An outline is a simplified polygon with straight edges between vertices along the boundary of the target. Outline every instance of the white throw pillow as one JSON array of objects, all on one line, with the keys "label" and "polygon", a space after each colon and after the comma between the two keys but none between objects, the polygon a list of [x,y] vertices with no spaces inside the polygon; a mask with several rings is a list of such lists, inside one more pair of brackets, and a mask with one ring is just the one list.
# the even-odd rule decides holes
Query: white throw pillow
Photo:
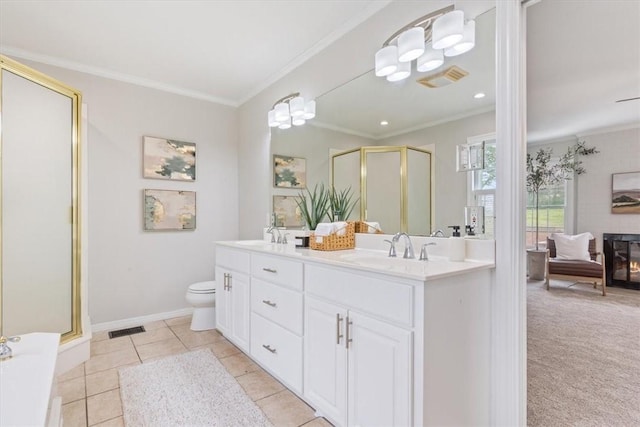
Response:
[{"label": "white throw pillow", "polygon": [[594,237],[589,233],[584,233],[576,235],[568,235],[557,233],[555,233],[551,236],[555,242],[556,250],[556,258],[570,260],[582,260],[589,261],[591,260],[588,248],[589,248],[589,241]]}]

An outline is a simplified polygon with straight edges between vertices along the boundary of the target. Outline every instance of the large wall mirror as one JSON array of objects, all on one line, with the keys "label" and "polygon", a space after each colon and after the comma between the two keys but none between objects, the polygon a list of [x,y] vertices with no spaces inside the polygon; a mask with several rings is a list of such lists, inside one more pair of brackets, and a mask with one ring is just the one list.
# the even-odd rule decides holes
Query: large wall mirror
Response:
[{"label": "large wall mirror", "polygon": [[[433,186],[433,193],[429,202],[422,204],[424,211],[416,213],[416,217],[429,218],[432,231],[437,228],[446,229],[447,225],[464,224],[464,208],[467,203],[467,173],[456,172],[456,145],[466,143],[468,137],[495,132],[495,13],[494,2],[477,2],[485,7],[474,16],[476,21],[476,47],[466,54],[446,58],[444,66],[432,72],[418,73],[413,70],[412,76],[405,80],[393,83],[376,76],[372,70],[318,97],[315,118],[303,126],[284,130],[271,129],[271,153],[305,158],[307,162],[307,186],[313,187],[315,183],[331,184],[331,157],[339,152],[359,149],[364,146],[410,146],[432,152],[433,172],[409,178],[410,187]],[[469,74],[455,82],[438,81],[439,87],[428,87],[418,81],[433,76],[455,65]],[[297,195],[295,191],[274,188],[272,194]],[[399,223],[383,231],[391,234],[402,230]],[[417,10],[416,18],[427,12]],[[409,204],[414,198],[408,193]]]},{"label": "large wall mirror", "polygon": [[80,299],[79,134],[81,96],[79,92],[47,76],[0,55],[1,72],[0,79],[1,148],[2,158],[1,168],[0,211],[1,218],[0,331],[5,336],[18,335],[33,332],[58,332],[64,343],[81,334],[80,316]]}]

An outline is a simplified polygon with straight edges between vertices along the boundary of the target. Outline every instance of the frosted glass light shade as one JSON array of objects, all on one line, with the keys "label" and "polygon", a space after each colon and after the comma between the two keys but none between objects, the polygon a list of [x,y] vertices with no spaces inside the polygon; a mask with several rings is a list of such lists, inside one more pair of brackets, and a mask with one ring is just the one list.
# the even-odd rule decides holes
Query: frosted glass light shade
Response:
[{"label": "frosted glass light shade", "polygon": [[425,39],[424,28],[420,27],[415,27],[407,30],[400,35],[398,39],[398,62],[408,62],[419,57],[424,52],[425,46]]},{"label": "frosted glass light shade", "polygon": [[470,20],[465,24],[464,29],[463,37],[461,41],[453,46],[449,48],[444,51],[444,55],[448,57],[455,56],[465,53],[471,50],[475,45],[475,20]]},{"label": "frosted glass light shade", "polygon": [[301,117],[306,120],[312,119],[315,117],[316,113],[316,101],[314,100],[310,100],[312,101],[307,102],[304,108],[304,115]]},{"label": "frosted glass light shade", "polygon": [[295,117],[297,118],[292,118],[292,124],[295,126],[299,126],[304,125],[306,121],[304,118],[300,117]]},{"label": "frosted glass light shade", "polygon": [[446,49],[456,44],[462,40],[464,28],[464,13],[459,10],[454,10],[436,19],[433,24],[432,35],[432,45],[434,49]]},{"label": "frosted glass light shade", "polygon": [[305,106],[303,97],[298,96],[290,100],[290,113],[292,117],[299,117],[303,116],[305,112],[304,110]]},{"label": "frosted glass light shade", "polygon": [[289,129],[291,126],[291,117],[287,117],[289,118],[285,121],[280,123],[278,127],[280,129]]},{"label": "frosted glass light shade", "polygon": [[425,72],[430,71],[436,69],[441,66],[444,62],[444,58],[443,51],[434,49],[430,46],[427,46],[425,50],[424,54],[419,57],[416,62],[416,70],[419,72]]},{"label": "frosted glass light shade", "polygon": [[275,110],[270,110],[268,113],[268,123],[269,127],[275,127],[279,126],[280,123],[275,119]]},{"label": "frosted glass light shade", "polygon": [[393,73],[397,70],[398,66],[398,50],[396,46],[391,45],[380,49],[375,56],[375,75],[380,77],[383,76],[387,76]]},{"label": "frosted glass light shade", "polygon": [[275,112],[275,119],[279,122],[283,122],[289,119],[290,115],[289,114],[289,104],[284,102],[283,102],[276,104],[274,108]]},{"label": "frosted glass light shade", "polygon": [[398,69],[394,73],[389,75],[386,77],[388,81],[393,82],[399,81],[405,79],[409,77],[411,73],[411,62],[399,62],[398,65]]}]

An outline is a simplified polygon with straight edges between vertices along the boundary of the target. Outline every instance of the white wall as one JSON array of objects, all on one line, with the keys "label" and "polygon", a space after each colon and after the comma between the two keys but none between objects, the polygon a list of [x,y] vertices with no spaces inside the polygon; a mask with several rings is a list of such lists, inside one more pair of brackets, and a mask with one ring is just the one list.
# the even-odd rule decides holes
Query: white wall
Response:
[{"label": "white wall", "polygon": [[435,180],[435,229],[446,230],[447,236],[452,232],[445,227],[451,225],[464,225],[464,209],[466,205],[467,173],[456,172],[456,145],[466,143],[468,137],[496,132],[495,111],[492,111],[438,125],[410,133],[390,138],[380,141],[381,145],[408,145],[418,147],[429,144],[435,144]]},{"label": "white wall", "polygon": [[577,232],[590,232],[598,239],[598,248],[602,247],[602,233],[640,233],[640,214],[611,214],[612,174],[626,172],[640,172],[640,123],[636,128],[590,135],[581,137],[589,146],[595,146],[601,153],[583,158],[583,164],[587,172],[577,178]]},{"label": "white wall", "polygon": [[[83,93],[83,101],[88,107],[88,163],[87,167],[90,192],[88,198],[89,232],[89,313],[93,324],[177,310],[188,307],[184,299],[187,286],[196,281],[213,279],[214,273],[214,241],[238,238],[238,197],[237,112],[232,108],[32,62],[21,61],[74,87]],[[197,182],[173,182],[142,178],[142,135],[151,135],[197,143]],[[197,227],[195,231],[143,232],[142,191],[147,188],[197,191]]]}]

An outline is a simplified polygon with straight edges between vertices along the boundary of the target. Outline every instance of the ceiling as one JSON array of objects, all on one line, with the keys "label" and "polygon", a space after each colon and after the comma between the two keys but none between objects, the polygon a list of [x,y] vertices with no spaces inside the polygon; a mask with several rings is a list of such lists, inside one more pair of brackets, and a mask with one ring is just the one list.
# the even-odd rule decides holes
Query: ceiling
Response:
[{"label": "ceiling", "polygon": [[[0,0],[0,52],[12,57],[28,59],[233,106],[242,104],[388,4],[390,0],[339,1],[335,0],[153,1],[80,1]],[[587,0],[565,1],[543,0],[528,8],[527,81],[528,141],[545,140],[579,134],[606,127],[640,123],[640,100],[615,104],[615,100],[640,96],[640,1],[614,0]],[[473,108],[486,110],[494,99],[491,91],[482,89],[489,94],[483,105],[462,99],[458,104],[470,111],[457,111],[458,115],[468,114]],[[461,61],[486,60],[491,56],[470,52],[460,57]],[[456,116],[453,106],[444,108],[448,98],[434,99],[433,103],[448,111],[449,117]],[[479,70],[452,86],[467,84],[481,75]],[[444,119],[434,115],[422,119],[422,123],[436,123]],[[376,84],[387,83],[382,79],[376,79]],[[394,111],[402,114],[398,104]]]},{"label": "ceiling", "polygon": [[24,58],[183,94],[232,106],[240,105],[388,4],[390,0],[366,0],[350,1],[320,0],[164,1],[141,1],[1,0],[0,5],[0,51],[10,57]]}]

